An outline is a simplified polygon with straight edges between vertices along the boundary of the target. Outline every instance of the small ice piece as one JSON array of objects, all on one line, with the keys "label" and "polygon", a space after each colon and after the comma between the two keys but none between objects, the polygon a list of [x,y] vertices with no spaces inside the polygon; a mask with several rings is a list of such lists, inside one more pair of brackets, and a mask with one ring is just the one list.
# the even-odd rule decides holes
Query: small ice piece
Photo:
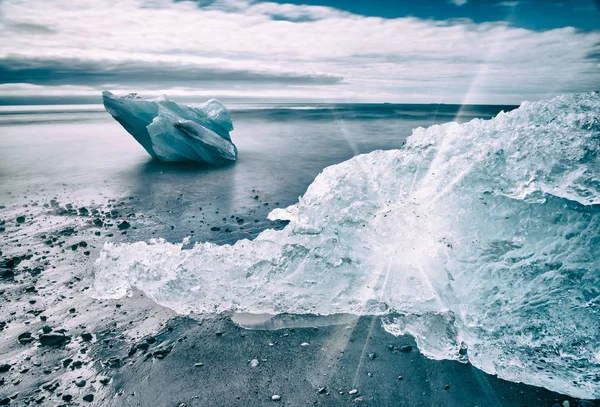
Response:
[{"label": "small ice piece", "polygon": [[103,101],[105,108],[142,146],[151,156],[159,160],[169,162],[196,162],[208,165],[216,165],[234,162],[237,158],[237,149],[228,133],[233,130],[233,125],[226,107],[216,100],[212,99],[201,105],[188,105],[176,103],[165,96],[155,99],[143,100],[135,94],[119,97],[108,91],[103,91]]},{"label": "small ice piece", "polygon": [[348,394],[353,395],[358,393],[358,390],[357,389],[353,389],[349,391]]},{"label": "small ice piece", "polygon": [[270,398],[274,401],[278,401],[282,398],[278,395],[274,395]]},{"label": "small ice piece", "polygon": [[259,361],[256,359],[252,359],[250,363],[250,366],[253,368],[257,367],[259,365]]},{"label": "small ice piece", "polygon": [[307,347],[311,345],[307,342],[303,342],[300,346],[305,347]]}]

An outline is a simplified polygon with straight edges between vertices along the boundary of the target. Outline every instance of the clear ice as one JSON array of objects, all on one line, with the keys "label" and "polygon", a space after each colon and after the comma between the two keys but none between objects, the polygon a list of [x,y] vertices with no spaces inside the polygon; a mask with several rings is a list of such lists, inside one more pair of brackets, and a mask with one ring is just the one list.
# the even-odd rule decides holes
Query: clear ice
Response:
[{"label": "clear ice", "polygon": [[525,102],[517,109],[488,120],[476,119],[464,124],[450,123],[415,129],[403,149],[370,153],[324,169],[295,205],[270,212],[269,218],[290,220],[282,231],[265,230],[254,241],[242,240],[232,245],[199,243],[189,250],[161,239],[129,244],[106,244],[95,266],[96,295],[107,298],[125,297],[135,286],[158,303],[184,314],[229,311],[260,313],[336,314],[341,313],[384,315],[384,326],[391,334],[413,334],[421,351],[430,358],[468,361],[482,370],[508,380],[535,385],[580,398],[600,398],[600,93],[564,95],[535,103]]},{"label": "clear ice", "polygon": [[173,162],[196,162],[209,165],[217,165],[235,161],[237,157],[237,149],[228,133],[234,129],[227,108],[214,99],[200,105],[183,105],[170,100],[165,96],[145,101],[134,94],[119,97],[108,91],[103,91],[103,102],[106,110],[138,141],[151,156],[162,161]]}]

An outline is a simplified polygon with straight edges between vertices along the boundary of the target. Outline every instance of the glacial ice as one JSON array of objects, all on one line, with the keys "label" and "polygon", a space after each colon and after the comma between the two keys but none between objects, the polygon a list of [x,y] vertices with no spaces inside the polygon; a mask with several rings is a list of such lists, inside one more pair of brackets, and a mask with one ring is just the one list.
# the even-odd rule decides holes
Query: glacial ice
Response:
[{"label": "glacial ice", "polygon": [[282,231],[266,230],[253,241],[242,240],[230,246],[199,242],[191,249],[159,239],[129,244],[106,244],[95,266],[95,289],[100,297],[115,298],[127,295],[135,286],[157,302],[182,314],[230,311],[261,313],[333,314],[342,313],[384,315],[384,326],[391,334],[413,334],[421,351],[430,358],[461,360],[508,380],[536,385],[579,398],[600,398],[600,93],[564,95],[550,100],[523,104],[517,109],[488,120],[476,119],[464,124],[450,123],[415,129],[403,149],[370,153],[324,169],[296,204],[270,213],[269,218],[291,221]]},{"label": "glacial ice", "polygon": [[212,99],[201,105],[186,105],[177,103],[170,100],[165,96],[150,100],[144,100],[132,93],[121,98],[108,91],[103,91],[103,102],[106,110],[138,141],[151,156],[162,161],[173,162],[196,162],[209,165],[217,165],[235,161],[237,157],[237,149],[231,140],[229,132],[233,130],[233,125],[226,107],[216,100]]}]

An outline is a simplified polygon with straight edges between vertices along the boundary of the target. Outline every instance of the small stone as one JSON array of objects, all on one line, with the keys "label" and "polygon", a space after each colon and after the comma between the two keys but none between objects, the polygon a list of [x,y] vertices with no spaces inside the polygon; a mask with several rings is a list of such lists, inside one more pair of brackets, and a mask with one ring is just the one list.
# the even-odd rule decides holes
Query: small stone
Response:
[{"label": "small stone", "polygon": [[406,346],[401,346],[399,349],[401,352],[408,353],[412,351],[413,349],[413,347],[409,345],[404,345]]},{"label": "small stone", "polygon": [[81,334],[81,336],[82,340],[88,342],[86,341],[91,341],[93,339],[93,335],[91,333],[85,332]]},{"label": "small stone", "polygon": [[193,365],[196,367],[202,367],[204,364],[200,362],[196,363]]},{"label": "small stone", "polygon": [[80,381],[76,381],[75,384],[76,386],[82,388],[80,387],[85,387],[86,383],[86,381],[84,380],[78,380]]},{"label": "small stone", "polygon": [[62,334],[54,333],[56,334],[44,334],[40,335],[39,339],[41,344],[44,346],[58,346],[63,344],[69,340],[69,337],[66,336]]},{"label": "small stone", "polygon": [[373,360],[377,358],[377,354],[375,353],[370,353],[369,356],[369,358]]},{"label": "small stone", "polygon": [[51,332],[52,330],[52,328],[46,325],[47,326],[43,326],[42,329],[43,333],[47,334]]},{"label": "small stone", "polygon": [[131,226],[129,222],[125,221],[123,221],[117,226],[119,230],[125,230],[129,228]]},{"label": "small stone", "polygon": [[19,223],[24,223],[25,221],[25,216],[20,216],[16,218],[16,222]]},{"label": "small stone", "polygon": [[11,401],[12,400],[8,397],[6,397],[1,399],[0,400],[0,406],[9,405]]},{"label": "small stone", "polygon": [[317,389],[317,393],[322,394],[326,393],[327,391],[326,387],[320,387]]},{"label": "small stone", "polygon": [[92,402],[94,400],[94,396],[92,394],[88,394],[88,395],[83,396],[83,400],[87,402]]},{"label": "small stone", "polygon": [[70,402],[73,398],[73,396],[69,394],[63,394],[62,396],[62,400],[66,402]]},{"label": "small stone", "polygon": [[11,367],[11,365],[9,364],[0,364],[0,373],[4,373],[9,371]]},{"label": "small stone", "polygon": [[120,367],[121,363],[121,362],[120,358],[116,357],[110,357],[107,362],[109,367],[113,368],[117,368]]},{"label": "small stone", "polygon": [[446,390],[449,390],[450,389],[450,385],[447,384],[442,387]]},{"label": "small stone", "polygon": [[397,380],[398,379],[399,380],[403,380],[403,376],[398,376]]},{"label": "small stone", "polygon": [[34,339],[33,337],[32,337],[30,332],[24,332],[18,336],[18,341],[22,344],[27,344],[35,340]]},{"label": "small stone", "polygon": [[277,401],[281,400],[281,397],[278,395],[273,395],[271,398],[272,401]]}]

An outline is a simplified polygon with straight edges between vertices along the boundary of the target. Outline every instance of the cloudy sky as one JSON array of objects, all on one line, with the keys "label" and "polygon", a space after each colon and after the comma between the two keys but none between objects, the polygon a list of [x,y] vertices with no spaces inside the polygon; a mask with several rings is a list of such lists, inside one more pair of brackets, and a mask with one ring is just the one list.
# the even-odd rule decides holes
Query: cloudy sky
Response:
[{"label": "cloudy sky", "polygon": [[285,0],[277,1],[235,0],[0,0],[0,102],[22,98],[27,101],[53,97],[96,97],[101,89],[152,96],[164,93],[187,100],[214,97],[234,101],[265,101],[455,103],[517,103],[567,92],[580,92],[600,89],[600,0],[516,0],[512,1],[490,0]]}]

